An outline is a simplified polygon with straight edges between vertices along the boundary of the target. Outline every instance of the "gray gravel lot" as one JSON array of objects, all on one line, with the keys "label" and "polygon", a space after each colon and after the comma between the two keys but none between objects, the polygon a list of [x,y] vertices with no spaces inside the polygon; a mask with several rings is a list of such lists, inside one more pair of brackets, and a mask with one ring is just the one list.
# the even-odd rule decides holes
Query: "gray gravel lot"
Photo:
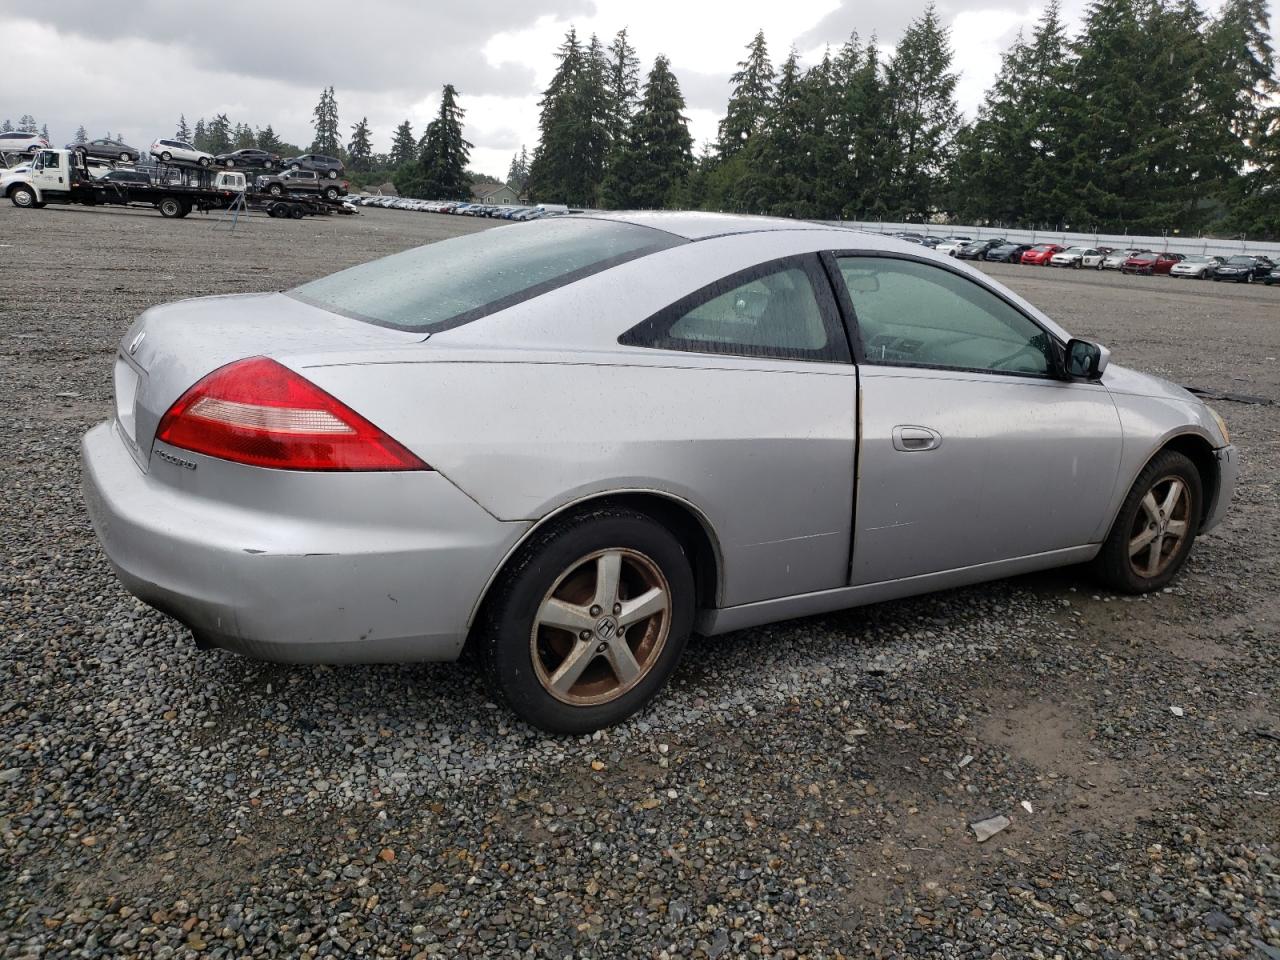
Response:
[{"label": "gray gravel lot", "polygon": [[[1040,575],[694,642],[669,692],[635,721],[587,739],[550,739],[491,704],[468,665],[321,668],[268,665],[195,649],[186,631],[125,595],[95,543],[78,492],[78,437],[109,414],[111,357],[124,327],[146,306],[178,297],[284,287],[387,252],[486,226],[468,219],[382,210],[323,221],[252,220],[232,234],[199,216],[169,222],[148,211],[61,209],[23,211],[0,205],[3,461],[0,687],[0,957],[485,956],[508,957],[1280,957],[1280,487],[1280,407],[1219,404],[1243,453],[1244,473],[1228,523],[1198,544],[1187,571],[1169,592],[1139,600],[1102,594],[1077,570]],[[1079,334],[1108,342],[1117,361],[1188,383],[1280,399],[1280,289],[995,265],[990,270]],[[1011,825],[979,845],[969,824],[999,814]]]}]

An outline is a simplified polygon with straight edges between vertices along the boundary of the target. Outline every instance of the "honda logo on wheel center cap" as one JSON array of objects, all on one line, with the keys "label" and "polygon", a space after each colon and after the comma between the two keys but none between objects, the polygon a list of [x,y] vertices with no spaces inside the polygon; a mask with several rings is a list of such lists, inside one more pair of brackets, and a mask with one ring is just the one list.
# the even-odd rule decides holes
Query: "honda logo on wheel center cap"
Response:
[{"label": "honda logo on wheel center cap", "polygon": [[610,639],[615,633],[617,626],[617,621],[611,616],[605,616],[598,621],[595,627],[595,631],[600,638],[604,639]]}]

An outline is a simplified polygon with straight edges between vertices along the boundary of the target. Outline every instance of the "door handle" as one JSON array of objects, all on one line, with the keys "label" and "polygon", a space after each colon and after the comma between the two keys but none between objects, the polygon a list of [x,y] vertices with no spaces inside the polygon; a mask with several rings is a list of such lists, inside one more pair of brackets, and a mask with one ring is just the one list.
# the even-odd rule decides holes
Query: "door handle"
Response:
[{"label": "door handle", "polygon": [[915,425],[900,425],[894,427],[892,431],[893,446],[897,451],[908,452],[928,451],[937,449],[942,443],[942,435],[931,428]]}]

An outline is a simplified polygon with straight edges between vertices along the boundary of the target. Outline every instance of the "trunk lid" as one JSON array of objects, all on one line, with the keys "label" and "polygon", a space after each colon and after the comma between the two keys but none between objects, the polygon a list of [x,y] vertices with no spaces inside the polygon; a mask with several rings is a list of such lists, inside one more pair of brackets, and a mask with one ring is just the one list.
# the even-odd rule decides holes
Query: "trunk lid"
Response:
[{"label": "trunk lid", "polygon": [[137,318],[120,341],[113,374],[117,423],[135,460],[146,471],[159,419],[184,392],[208,373],[235,360],[262,355],[279,360],[291,355],[350,354],[418,343],[426,339],[421,332],[407,332],[368,324],[317,308],[279,293],[206,297],[175,302],[148,309]]}]

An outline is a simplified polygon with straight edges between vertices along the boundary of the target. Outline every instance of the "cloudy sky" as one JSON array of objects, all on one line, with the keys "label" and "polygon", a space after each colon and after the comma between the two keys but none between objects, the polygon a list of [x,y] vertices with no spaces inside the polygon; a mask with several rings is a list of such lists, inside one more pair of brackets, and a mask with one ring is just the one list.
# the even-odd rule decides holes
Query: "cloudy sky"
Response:
[{"label": "cloudy sky", "polygon": [[[344,138],[358,118],[368,116],[378,151],[387,149],[394,126],[407,117],[417,135],[438,106],[439,87],[450,81],[461,92],[475,170],[503,176],[513,153],[537,142],[537,101],[554,68],[554,52],[569,25],[607,39],[625,25],[646,67],[659,52],[669,56],[684,91],[696,143],[712,139],[728,94],[728,78],[756,29],[763,27],[776,63],[793,43],[807,62],[820,58],[825,45],[838,46],[855,27],[865,39],[874,32],[888,48],[927,0],[887,3],[880,0],[720,0],[700,3],[683,0],[490,0],[478,5],[421,0],[370,0],[358,5],[320,0],[263,3],[259,0],[178,3],[173,0],[59,0],[53,4],[0,0],[0,37],[4,37],[4,80],[0,82],[0,119],[32,113],[60,145],[83,123],[93,137],[118,132],[137,147],[173,133],[180,113],[191,122],[220,113],[258,128],[270,122],[285,140],[309,145],[311,112],[324,85],[335,86]],[[999,55],[1020,28],[1030,28],[1045,5],[1034,0],[937,0],[938,11],[952,28],[960,107],[971,116],[998,66]],[[1063,0],[1063,13],[1074,25],[1086,0]],[[1280,23],[1280,0],[1269,0],[1273,24]]]}]

